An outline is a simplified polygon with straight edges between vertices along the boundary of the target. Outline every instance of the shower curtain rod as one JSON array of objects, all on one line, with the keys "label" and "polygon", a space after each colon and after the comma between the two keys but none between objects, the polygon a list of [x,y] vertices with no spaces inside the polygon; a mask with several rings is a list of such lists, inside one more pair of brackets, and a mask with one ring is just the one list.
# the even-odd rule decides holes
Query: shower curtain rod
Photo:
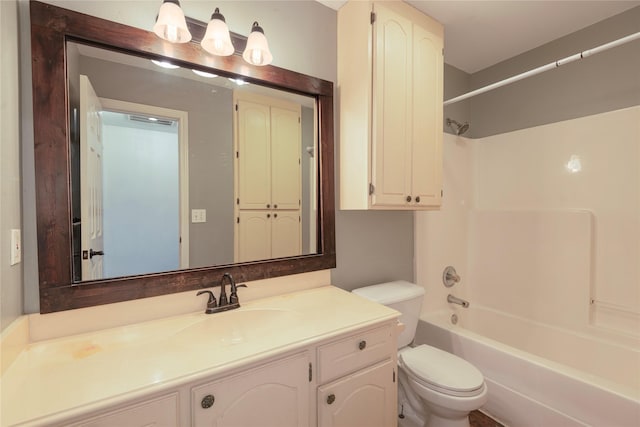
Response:
[{"label": "shower curtain rod", "polygon": [[561,66],[574,61],[579,60],[600,52],[613,48],[640,38],[640,32],[638,32],[619,39],[585,51],[560,59],[548,64],[531,70],[483,87],[443,102],[443,105],[446,106],[475,96],[492,90],[541,73]]}]

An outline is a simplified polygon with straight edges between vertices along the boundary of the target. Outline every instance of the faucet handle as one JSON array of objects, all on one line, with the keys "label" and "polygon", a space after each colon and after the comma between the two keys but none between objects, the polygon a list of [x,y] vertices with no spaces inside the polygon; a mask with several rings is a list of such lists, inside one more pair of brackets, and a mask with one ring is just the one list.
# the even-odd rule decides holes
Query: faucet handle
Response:
[{"label": "faucet handle", "polygon": [[198,296],[202,294],[209,294],[206,311],[205,311],[207,314],[211,314],[213,309],[216,308],[217,304],[216,299],[212,291],[207,290],[203,290],[198,292],[197,295]]},{"label": "faucet handle", "polygon": [[231,293],[229,297],[229,304],[234,304],[239,303],[239,300],[237,294],[237,288],[242,287],[247,288],[247,284],[241,284],[237,285],[233,282],[231,289]]}]

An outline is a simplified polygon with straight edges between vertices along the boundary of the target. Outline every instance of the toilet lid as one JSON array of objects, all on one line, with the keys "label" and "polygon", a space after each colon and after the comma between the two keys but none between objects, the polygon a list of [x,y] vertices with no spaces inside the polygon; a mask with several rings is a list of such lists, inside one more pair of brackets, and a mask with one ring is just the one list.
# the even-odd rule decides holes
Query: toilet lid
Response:
[{"label": "toilet lid", "polygon": [[454,392],[468,393],[481,388],[484,383],[484,378],[482,374],[475,366],[455,355],[427,345],[420,345],[420,346],[401,352],[399,357],[403,366],[411,373],[420,379],[427,385],[433,385],[434,387]]}]

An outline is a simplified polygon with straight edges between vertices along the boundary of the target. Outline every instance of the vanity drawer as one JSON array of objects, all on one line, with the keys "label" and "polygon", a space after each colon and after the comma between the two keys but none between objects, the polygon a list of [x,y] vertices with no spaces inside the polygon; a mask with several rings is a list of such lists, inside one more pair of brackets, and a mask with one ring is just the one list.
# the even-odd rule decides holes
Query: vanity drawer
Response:
[{"label": "vanity drawer", "polygon": [[382,327],[355,334],[349,337],[318,347],[318,364],[319,370],[318,379],[320,385],[383,360],[392,358],[397,349],[397,343],[393,333],[392,325]]}]

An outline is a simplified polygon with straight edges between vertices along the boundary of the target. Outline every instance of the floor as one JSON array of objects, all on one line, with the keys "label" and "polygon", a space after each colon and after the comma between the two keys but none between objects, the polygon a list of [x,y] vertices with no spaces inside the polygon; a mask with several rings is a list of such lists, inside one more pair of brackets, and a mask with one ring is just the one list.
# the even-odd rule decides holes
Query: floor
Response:
[{"label": "floor", "polygon": [[483,413],[479,411],[472,411],[469,416],[470,427],[504,427],[504,425],[496,421]]},{"label": "floor", "polygon": [[[491,418],[483,413],[479,411],[472,411],[469,416],[470,427],[505,427],[504,425]],[[421,427],[417,425],[410,419],[405,417],[404,419],[398,419],[398,427]]]}]

